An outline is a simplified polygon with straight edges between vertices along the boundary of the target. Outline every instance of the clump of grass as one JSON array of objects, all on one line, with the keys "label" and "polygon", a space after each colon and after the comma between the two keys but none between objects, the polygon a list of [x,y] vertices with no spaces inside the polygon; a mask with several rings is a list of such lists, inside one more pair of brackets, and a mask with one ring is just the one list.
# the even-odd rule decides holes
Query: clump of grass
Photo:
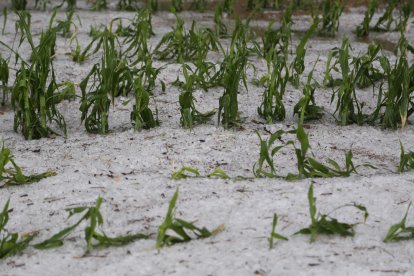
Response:
[{"label": "clump of grass", "polygon": [[287,241],[289,239],[284,236],[276,232],[276,228],[278,220],[278,217],[276,213],[275,213],[273,217],[272,225],[272,229],[270,235],[269,239],[268,237],[269,245],[269,249],[272,249],[274,246],[274,239],[283,240]]},{"label": "clump of grass", "polygon": [[370,0],[368,6],[367,10],[365,13],[365,15],[362,23],[357,28],[356,32],[358,37],[364,37],[369,35],[370,28],[370,24],[377,8],[378,6],[378,0]]},{"label": "clump of grass", "polygon": [[406,153],[403,146],[401,142],[400,143],[400,149],[401,151],[400,156],[400,160],[398,168],[398,172],[400,173],[409,171],[414,169],[414,152],[411,151]]},{"label": "clump of grass", "polygon": [[77,222],[54,235],[50,238],[40,243],[34,245],[35,248],[41,250],[59,247],[64,244],[64,239],[74,232],[77,227],[83,222],[89,221],[89,225],[85,227],[84,231],[86,246],[85,254],[88,254],[94,247],[101,247],[122,246],[128,244],[137,240],[146,239],[149,237],[143,234],[135,234],[122,236],[112,237],[107,236],[102,230],[100,231],[96,228],[102,226],[104,222],[100,209],[102,202],[102,198],[99,196],[94,206],[90,207],[79,207],[67,209],[65,210],[69,213],[68,218],[70,218],[75,215],[83,214]]},{"label": "clump of grass", "polygon": [[[311,183],[308,191],[308,195],[309,209],[311,220],[311,224],[306,228],[299,230],[296,234],[303,234],[310,235],[310,242],[314,242],[319,235],[339,235],[344,237],[349,236],[354,236],[355,232],[354,228],[356,224],[351,224],[340,222],[335,218],[332,217],[327,214],[322,214],[317,212],[316,203],[316,199],[314,196],[313,183]],[[359,210],[363,212],[364,216],[364,222],[368,217],[368,213],[366,207],[353,203],[336,208],[334,211],[339,209],[343,207],[354,207]]]},{"label": "clump of grass", "polygon": [[66,124],[64,118],[57,109],[56,104],[57,104],[56,97],[58,94],[58,87],[53,66],[53,59],[55,54],[56,34],[56,30],[52,27],[52,23],[56,14],[57,13],[53,12],[48,29],[41,33],[39,44],[35,47],[30,29],[30,15],[22,12],[18,12],[19,19],[16,24],[20,30],[22,35],[20,42],[20,46],[26,38],[32,50],[31,60],[30,64],[22,60],[21,67],[17,72],[14,86],[12,92],[11,102],[15,111],[14,124],[14,131],[21,130],[25,138],[29,140],[42,138],[57,133],[49,127],[51,123],[58,126],[66,137]]},{"label": "clump of grass", "polygon": [[263,99],[261,105],[258,109],[259,115],[265,119],[268,124],[278,121],[283,121],[286,115],[286,111],[283,102],[283,98],[286,88],[287,83],[289,79],[289,71],[285,59],[282,57],[280,57],[272,50],[266,59],[267,63],[268,71],[267,76],[265,76],[265,91],[263,95]]},{"label": "clump of grass", "polygon": [[412,203],[410,202],[408,206],[405,214],[402,220],[398,223],[391,226],[386,235],[386,236],[383,241],[385,243],[396,241],[409,240],[414,238],[414,227],[412,226],[407,227],[406,224],[408,213]]},{"label": "clump of grass", "polygon": [[319,35],[328,36],[335,36],[339,28],[339,19],[342,13],[343,9],[341,2],[341,0],[324,0],[322,3],[322,8],[321,25],[319,31]]},{"label": "clump of grass", "polygon": [[188,32],[186,32],[183,19],[176,14],[176,18],[177,22],[175,28],[169,33],[165,34],[154,50],[154,54],[157,59],[164,60],[174,60],[181,63],[185,61],[193,60],[196,57],[201,56],[205,57],[210,50],[217,51],[219,48],[217,39],[214,33],[208,29],[200,29],[196,27],[195,21],[193,21],[191,28]]},{"label": "clump of grass", "polygon": [[188,242],[194,239],[201,239],[210,237],[215,234],[218,230],[210,231],[206,227],[200,228],[189,222],[175,217],[175,208],[179,193],[177,189],[172,198],[169,204],[168,210],[164,222],[160,226],[158,231],[157,238],[156,247],[159,249],[165,246],[171,246],[178,243]]},{"label": "clump of grass", "polygon": [[185,82],[183,86],[183,91],[179,97],[180,110],[181,114],[180,122],[182,127],[191,129],[194,125],[204,123],[208,121],[215,113],[215,110],[209,111],[211,112],[202,113],[197,110],[195,106],[195,101],[193,95],[193,87],[194,80],[198,77],[195,75],[190,75],[188,72],[187,65],[183,65],[183,71],[185,79]]},{"label": "clump of grass", "polygon": [[4,60],[0,54],[0,81],[1,85],[0,87],[2,91],[3,96],[2,97],[1,105],[5,106],[8,96],[8,91],[9,69],[8,63],[5,59]]},{"label": "clump of grass", "polygon": [[22,238],[18,233],[14,233],[10,232],[6,229],[9,219],[9,199],[3,208],[3,210],[0,214],[0,259],[15,255],[23,250],[28,247],[30,242],[33,238],[33,235],[29,234]]},{"label": "clump of grass", "polygon": [[240,124],[238,106],[238,96],[240,79],[242,81],[247,89],[245,68],[247,63],[248,56],[247,43],[247,27],[239,20],[237,19],[236,28],[233,34],[229,52],[225,56],[222,66],[223,78],[223,82],[225,90],[219,101],[218,120],[218,124],[222,123],[223,127],[227,129]]}]

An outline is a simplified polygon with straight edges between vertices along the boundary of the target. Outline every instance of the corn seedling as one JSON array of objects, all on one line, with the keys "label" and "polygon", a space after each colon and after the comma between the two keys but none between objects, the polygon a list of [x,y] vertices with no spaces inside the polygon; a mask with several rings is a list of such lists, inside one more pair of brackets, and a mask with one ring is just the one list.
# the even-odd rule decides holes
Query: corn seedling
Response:
[{"label": "corn seedling", "polygon": [[133,111],[131,113],[131,121],[133,125],[135,130],[146,129],[154,128],[159,125],[158,116],[157,111],[155,117],[149,106],[148,108],[150,98],[148,93],[142,84],[142,80],[140,78],[136,78],[134,83],[135,103],[133,107]]},{"label": "corn seedling", "polygon": [[414,152],[410,151],[411,152],[406,153],[403,146],[401,142],[400,143],[400,147],[401,151],[400,156],[400,162],[398,168],[398,172],[400,173],[409,171],[414,169]]},{"label": "corn seedling", "polygon": [[107,0],[95,0],[91,8],[94,11],[98,11],[107,9]]},{"label": "corn seedling", "polygon": [[386,236],[383,241],[385,243],[391,242],[392,241],[396,241],[409,240],[414,238],[414,226],[411,226],[407,227],[406,224],[408,213],[412,203],[410,202],[408,206],[405,214],[403,218],[399,223],[392,225],[388,231]]},{"label": "corn seedling", "polygon": [[179,97],[180,110],[181,114],[180,122],[182,127],[191,129],[194,125],[204,123],[210,119],[215,113],[214,110],[206,113],[202,113],[197,110],[195,106],[193,94],[193,84],[196,77],[198,76],[194,75],[190,75],[188,72],[187,65],[183,65],[183,71],[185,79],[185,82],[183,86],[183,90]]},{"label": "corn seedling", "polygon": [[292,30],[291,32],[292,21],[292,17],[294,5],[292,3],[286,10],[283,15],[281,22],[281,27],[275,30],[273,27],[274,22],[269,23],[268,27],[263,36],[262,40],[263,48],[256,42],[254,42],[254,50],[257,55],[264,58],[273,50],[277,55],[283,55],[286,59],[288,55],[289,44],[291,39]]},{"label": "corn seedling", "polygon": [[266,57],[267,62],[268,72],[265,78],[265,91],[263,95],[263,100],[258,110],[259,115],[265,119],[268,124],[278,121],[284,121],[286,114],[285,108],[283,102],[283,98],[286,88],[287,83],[289,79],[289,71],[287,67],[286,62],[284,58],[277,55],[271,50],[267,58]]},{"label": "corn seedling", "polygon": [[343,9],[343,8],[341,4],[341,0],[324,0],[322,4],[322,8],[321,25],[319,31],[319,35],[328,36],[335,36],[335,35],[339,28],[339,19],[342,13]]},{"label": "corn seedling", "polygon": [[291,75],[291,81],[295,87],[296,88],[300,87],[299,86],[300,76],[301,76],[305,69],[305,64],[304,64],[306,53],[306,45],[311,36],[314,34],[317,28],[319,23],[319,19],[316,19],[301,39],[297,47],[296,48],[296,52],[295,57],[290,67]]},{"label": "corn seedling", "polygon": [[299,101],[294,107],[294,115],[299,115],[299,124],[303,124],[303,122],[313,120],[318,120],[322,118],[323,114],[323,107],[317,106],[315,100],[314,93],[318,85],[316,82],[313,82],[313,73],[317,62],[316,61],[314,67],[309,74],[307,79],[307,83],[305,85],[303,89],[303,97]]},{"label": "corn seedling", "polygon": [[[66,11],[66,20],[62,21],[62,20],[57,21],[57,25],[55,28],[56,32],[58,33],[60,32],[62,36],[66,38],[71,36],[72,35],[71,28],[72,24],[74,26],[75,30],[77,30],[77,26],[74,24],[72,20],[74,15],[74,9],[73,9]],[[80,19],[78,15],[78,19],[80,22]]]},{"label": "corn seedling", "polygon": [[370,29],[370,24],[377,8],[378,8],[378,0],[370,0],[368,6],[367,10],[365,13],[365,15],[362,23],[357,28],[356,32],[358,37],[363,37],[368,36]]},{"label": "corn seedling", "polygon": [[151,16],[150,10],[144,9],[138,12],[137,12],[131,23],[127,29],[127,34],[123,44],[128,46],[125,52],[128,53],[128,58],[140,57],[149,55],[148,43],[147,42],[150,37],[155,34],[152,29]]},{"label": "corn seedling", "polygon": [[390,63],[386,57],[381,57],[380,61],[388,83],[387,90],[384,94],[384,98],[381,106],[385,108],[384,112],[380,118],[384,128],[392,128],[403,127],[406,125],[408,117],[414,112],[413,105],[411,101],[411,95],[414,90],[414,86],[412,84],[412,80],[414,73],[413,67],[409,66],[406,55],[404,51],[400,56],[393,66]]},{"label": "corn seedling", "polygon": [[[294,234],[301,234],[310,235],[310,242],[314,242],[319,235],[339,235],[345,237],[349,236],[353,237],[355,234],[354,228],[356,224],[351,224],[340,222],[335,218],[332,217],[328,214],[322,214],[317,211],[316,204],[316,199],[314,196],[313,183],[311,183],[308,191],[308,195],[309,209],[311,220],[311,224],[306,228],[302,229]],[[348,204],[335,209],[334,211],[344,207],[353,207],[363,212],[364,216],[364,222],[368,217],[368,213],[366,207],[354,203],[352,204]]]},{"label": "corn seedling", "polygon": [[278,220],[278,217],[276,213],[275,213],[273,217],[272,226],[272,228],[270,236],[268,239],[269,243],[269,249],[272,249],[274,245],[274,239],[283,240],[287,241],[288,239],[284,236],[276,232],[276,228]]},{"label": "corn seedling", "polygon": [[21,237],[18,233],[14,233],[10,232],[6,229],[9,219],[9,199],[5,205],[2,212],[0,214],[0,259],[15,255],[23,250],[28,247],[30,242],[33,238],[33,235],[28,235]]},{"label": "corn seedling", "polygon": [[27,176],[23,174],[22,170],[15,162],[13,157],[10,152],[10,149],[5,147],[3,145],[0,152],[0,182],[4,182],[6,186],[15,185],[31,184],[32,183],[37,182],[44,178],[50,177],[56,175],[56,173],[52,171],[48,171],[44,173],[31,175]]},{"label": "corn seedling", "polygon": [[12,9],[18,11],[22,11],[26,10],[27,0],[13,0],[12,3]]},{"label": "corn seedling", "polygon": [[221,4],[220,4],[216,7],[214,15],[214,21],[215,25],[214,28],[216,37],[220,38],[224,37],[228,35],[228,31],[226,26],[227,25],[223,23],[223,21],[224,6]]},{"label": "corn seedling", "polygon": [[379,69],[375,68],[374,63],[380,60],[381,46],[374,43],[372,43],[368,46],[368,50],[366,54],[359,57],[353,58],[352,65],[353,63],[355,73],[354,82],[358,88],[365,88],[370,86],[383,79],[384,75]]},{"label": "corn seedling", "polygon": [[137,240],[146,239],[149,237],[143,234],[136,234],[114,237],[107,236],[102,230],[100,231],[96,228],[102,226],[104,222],[100,209],[102,202],[102,198],[99,196],[94,207],[79,207],[67,209],[68,215],[68,219],[75,215],[83,214],[77,222],[54,235],[50,238],[40,243],[34,245],[35,248],[41,250],[59,247],[64,244],[64,239],[70,235],[81,223],[89,221],[89,225],[85,227],[84,231],[86,244],[86,249],[85,254],[89,253],[94,247],[101,247],[122,246],[128,244]]},{"label": "corn seedling", "polygon": [[61,129],[66,137],[66,124],[64,119],[55,106],[57,102],[55,98],[59,87],[57,83],[53,66],[53,59],[55,54],[56,32],[52,25],[56,13],[54,11],[50,21],[49,28],[41,33],[39,44],[35,47],[30,29],[30,15],[22,12],[18,12],[19,19],[16,25],[20,30],[22,34],[20,41],[20,46],[26,38],[32,50],[31,61],[31,65],[22,60],[21,67],[17,72],[14,86],[12,92],[11,102],[15,111],[14,124],[14,131],[21,130],[25,138],[29,140],[42,138],[57,133],[49,126],[52,122]]},{"label": "corn seedling", "polygon": [[179,170],[175,172],[171,175],[171,179],[176,180],[191,178],[197,177],[201,177],[201,176],[198,170],[194,168],[186,166],[184,167],[183,167]]},{"label": "corn seedling", "polygon": [[248,50],[247,49],[247,27],[239,19],[236,24],[236,28],[233,34],[229,53],[226,54],[222,65],[223,78],[223,82],[225,90],[219,101],[218,120],[218,124],[222,123],[223,127],[226,129],[239,124],[238,97],[240,79],[243,80],[244,86],[247,88],[245,68],[247,63]]},{"label": "corn seedling", "polygon": [[0,54],[0,81],[1,85],[0,87],[2,91],[3,96],[2,97],[1,105],[3,105],[4,106],[6,104],[8,92],[8,88],[9,72],[8,62],[5,59],[4,60]]},{"label": "corn seedling", "polygon": [[72,57],[72,61],[81,64],[89,58],[89,54],[88,53],[90,50],[92,46],[92,44],[88,44],[88,45],[82,52],[81,47],[76,37],[76,45],[75,49],[71,51],[72,52],[68,54]]},{"label": "corn seedling", "polygon": [[[169,204],[168,210],[164,222],[160,226],[158,231],[157,238],[156,247],[159,249],[164,246],[170,246],[179,243],[188,242],[195,238],[196,239],[208,238],[213,235],[215,231],[211,232],[205,227],[201,228],[197,227],[192,223],[186,221],[175,217],[175,208],[179,193],[178,188],[172,198]],[[168,233],[171,232],[171,234]]]},{"label": "corn seedling", "polygon": [[202,56],[205,58],[209,50],[218,51],[219,47],[217,38],[211,30],[207,29],[200,29],[196,27],[195,21],[193,21],[191,28],[188,32],[186,32],[183,19],[177,15],[176,16],[177,21],[176,26],[170,33],[165,34],[154,50],[155,57],[161,60],[168,60],[172,59],[181,63],[185,61],[191,60],[198,56]]},{"label": "corn seedling", "polygon": [[[85,127],[88,132],[104,134],[108,133],[108,119],[110,103],[114,103],[114,98],[122,94],[125,95],[133,89],[133,73],[127,65],[126,60],[122,59],[115,45],[116,39],[111,29],[106,28],[98,46],[102,45],[104,51],[100,64],[95,64],[86,78],[81,82],[80,87],[82,92],[82,96],[80,110],[82,112],[81,121],[85,123]],[[87,91],[87,86],[90,79],[94,82]]]},{"label": "corn seedling", "polygon": [[396,23],[394,18],[393,17],[393,13],[396,8],[401,0],[390,0],[383,14],[378,20],[373,28],[373,31],[380,32],[387,32],[393,30],[392,26],[396,27]]}]

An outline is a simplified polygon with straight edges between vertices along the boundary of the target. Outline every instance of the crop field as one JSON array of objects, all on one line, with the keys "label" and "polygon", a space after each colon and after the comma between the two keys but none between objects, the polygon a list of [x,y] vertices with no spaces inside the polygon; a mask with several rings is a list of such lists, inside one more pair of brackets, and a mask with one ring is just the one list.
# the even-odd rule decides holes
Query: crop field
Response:
[{"label": "crop field", "polygon": [[0,183],[0,275],[414,275],[414,269],[414,130],[414,0],[367,1],[313,0],[225,0],[221,1],[193,0],[150,1],[138,0],[5,0],[0,2]]}]

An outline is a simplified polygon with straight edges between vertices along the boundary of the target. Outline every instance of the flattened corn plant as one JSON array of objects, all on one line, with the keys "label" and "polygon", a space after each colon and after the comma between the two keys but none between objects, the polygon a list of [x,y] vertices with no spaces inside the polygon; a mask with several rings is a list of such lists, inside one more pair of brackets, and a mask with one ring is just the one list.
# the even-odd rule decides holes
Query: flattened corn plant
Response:
[{"label": "flattened corn plant", "polygon": [[32,234],[22,236],[17,233],[9,232],[6,227],[8,223],[9,219],[9,199],[3,208],[2,212],[0,212],[0,259],[15,255],[23,250],[28,247],[30,242],[33,238]]},{"label": "flattened corn plant", "polygon": [[13,185],[17,185],[28,184],[40,181],[41,179],[56,175],[56,173],[52,171],[48,171],[44,173],[31,175],[27,176],[23,174],[22,169],[18,166],[14,160],[13,156],[11,154],[10,149],[5,147],[3,145],[0,152],[0,183],[4,182],[4,185],[9,186]]},{"label": "flattened corn plant", "polygon": [[193,95],[193,87],[194,80],[198,77],[195,75],[190,75],[188,71],[188,66],[184,64],[182,67],[183,69],[183,73],[185,78],[185,82],[182,88],[183,90],[179,97],[180,110],[181,114],[180,123],[182,127],[191,129],[195,125],[207,122],[215,113],[215,110],[206,113],[202,113],[197,110],[195,106],[195,101]]},{"label": "flattened corn plant", "polygon": [[398,168],[398,172],[401,173],[409,171],[414,169],[414,152],[411,151],[406,153],[402,143],[400,141],[400,147],[401,151],[400,156],[400,162]]},{"label": "flattened corn plant", "polygon": [[[272,134],[268,140],[263,140],[259,134],[258,134],[260,141],[260,152],[258,162],[254,165],[253,170],[256,177],[285,178],[288,180],[296,180],[308,178],[348,177],[353,173],[357,173],[356,169],[360,166],[355,166],[352,160],[353,156],[352,151],[348,151],[345,155],[345,163],[343,168],[335,161],[329,158],[326,165],[316,160],[313,156],[309,156],[308,152],[310,148],[308,136],[304,130],[302,125],[299,123],[296,130],[286,132],[282,130],[280,130]],[[294,174],[290,173],[286,176],[282,176],[277,172],[274,157],[279,151],[288,146],[293,146],[296,155],[298,174]],[[295,134],[300,146],[301,147],[296,146],[293,140],[284,141],[282,137],[286,134]],[[375,167],[365,164],[363,166],[374,168]],[[279,145],[274,145],[276,141],[280,141]]]},{"label": "flattened corn plant", "polygon": [[215,51],[219,51],[219,43],[213,31],[209,29],[197,28],[194,20],[190,29],[188,32],[186,32],[183,19],[176,14],[176,21],[177,19],[176,27],[169,33],[165,34],[154,50],[155,57],[160,60],[174,60],[180,63],[193,60],[196,57],[201,56],[205,57],[210,50]]},{"label": "flattened corn plant", "polygon": [[218,233],[218,227],[216,230],[210,231],[206,227],[200,228],[189,222],[175,217],[175,208],[178,198],[179,193],[178,188],[172,198],[169,204],[168,210],[165,218],[163,223],[160,225],[157,236],[156,247],[159,249],[165,246],[171,246],[178,243],[188,242],[194,239],[201,239],[210,237]]},{"label": "flattened corn plant", "polygon": [[335,36],[339,28],[339,20],[342,13],[343,9],[341,2],[341,0],[324,0],[321,7],[322,11],[321,20],[321,25],[319,31],[319,35],[326,36]]},{"label": "flattened corn plant", "polygon": [[258,114],[265,119],[268,124],[284,120],[286,115],[286,111],[283,102],[283,97],[285,93],[287,83],[289,79],[289,70],[286,63],[284,57],[279,57],[276,53],[271,50],[266,59],[267,63],[268,71],[267,75],[265,77],[265,89],[262,102],[258,110]]},{"label": "flattened corn plant", "polygon": [[84,228],[84,238],[86,242],[86,247],[85,254],[88,254],[93,248],[102,247],[122,246],[130,243],[134,241],[148,238],[148,236],[140,233],[114,237],[107,236],[104,231],[97,229],[104,224],[104,220],[100,210],[102,202],[102,198],[99,196],[94,206],[90,207],[80,207],[65,209],[69,214],[68,219],[74,216],[83,214],[79,220],[74,224],[55,234],[50,238],[34,245],[34,248],[41,250],[59,247],[64,244],[64,239],[76,230],[81,223],[89,221],[89,225]]},{"label": "flattened corn plant", "polygon": [[[16,24],[21,33],[20,46],[26,38],[32,50],[31,60],[30,64],[21,59],[21,68],[17,71],[14,86],[12,92],[11,102],[15,111],[14,124],[14,130],[16,131],[20,129],[26,140],[43,138],[56,133],[50,126],[53,122],[63,133],[66,137],[66,123],[56,106],[62,98],[62,93],[72,92],[70,94],[74,95],[73,83],[69,82],[61,84],[57,84],[53,65],[53,59],[55,54],[56,34],[56,30],[51,26],[56,13],[53,13],[48,29],[41,33],[39,44],[35,47],[30,29],[30,15],[23,12],[17,12],[19,19]],[[64,92],[59,92],[59,87],[63,87]]]},{"label": "flattened corn plant", "polygon": [[240,20],[237,20],[236,27],[233,34],[229,52],[226,53],[220,71],[222,72],[223,83],[225,90],[219,101],[218,120],[218,124],[222,124],[225,129],[227,129],[240,124],[238,106],[238,96],[240,80],[242,80],[246,89],[247,89],[246,72],[245,72],[248,59],[247,38],[247,26],[243,24]]},{"label": "flattened corn plant", "polygon": [[384,238],[383,242],[386,243],[394,241],[400,241],[414,239],[414,226],[408,226],[407,228],[406,224],[408,213],[412,204],[412,202],[410,202],[407,208],[406,212],[404,216],[400,222],[391,226],[387,233],[385,238]]},{"label": "flattened corn plant", "polygon": [[[311,220],[311,224],[306,228],[302,229],[294,234],[303,234],[310,235],[310,242],[314,242],[319,235],[339,235],[345,237],[349,236],[353,237],[355,234],[354,228],[357,224],[351,224],[340,222],[335,218],[331,217],[330,214],[322,214],[317,211],[316,204],[316,199],[314,196],[313,182],[311,184],[308,191],[308,195],[309,209]],[[362,212],[363,212],[364,222],[366,221],[369,215],[365,206],[354,203],[335,208],[333,211],[347,207],[353,207]]]}]

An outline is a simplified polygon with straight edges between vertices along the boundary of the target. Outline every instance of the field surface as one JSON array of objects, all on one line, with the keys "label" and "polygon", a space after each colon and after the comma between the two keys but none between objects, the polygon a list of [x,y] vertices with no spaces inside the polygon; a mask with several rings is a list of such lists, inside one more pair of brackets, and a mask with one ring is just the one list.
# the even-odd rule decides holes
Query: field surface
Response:
[{"label": "field surface", "polygon": [[[370,214],[365,223],[360,212],[351,208],[340,209],[332,214],[339,220],[356,224],[354,237],[319,236],[315,242],[309,242],[309,235],[292,235],[310,223],[307,193],[311,179],[290,182],[282,179],[254,178],[253,168],[259,157],[259,141],[256,131],[266,139],[271,131],[295,129],[297,118],[293,116],[293,107],[303,93],[289,84],[284,100],[288,116],[282,123],[266,124],[257,113],[264,89],[249,83],[252,79],[266,73],[266,62],[251,56],[250,61],[257,69],[248,68],[248,90],[240,85],[239,106],[243,121],[240,128],[224,130],[215,116],[207,123],[188,130],[180,127],[179,89],[171,84],[178,77],[183,78],[180,64],[155,61],[155,67],[166,66],[159,76],[167,85],[165,93],[157,83],[154,98],[159,112],[160,126],[150,130],[134,131],[129,118],[133,103],[127,98],[116,98],[109,117],[110,134],[104,135],[88,134],[80,120],[79,100],[65,101],[57,106],[67,121],[68,138],[59,136],[28,141],[20,134],[13,131],[14,112],[10,105],[0,108],[0,138],[12,152],[17,162],[27,174],[53,170],[58,174],[34,184],[0,188],[0,203],[4,204],[10,197],[10,231],[21,233],[38,232],[34,242],[40,242],[68,226],[66,208],[93,205],[99,195],[103,198],[104,232],[111,236],[137,232],[150,235],[149,239],[135,242],[125,246],[95,249],[86,255],[83,226],[76,230],[60,248],[40,251],[28,246],[21,254],[0,260],[0,275],[413,275],[414,251],[413,240],[387,244],[382,241],[391,225],[400,221],[414,195],[414,173],[397,174],[401,141],[407,150],[414,150],[414,128],[411,123],[403,129],[391,130],[368,126],[338,126],[331,115],[335,110],[335,104],[331,104],[332,88],[318,88],[315,94],[317,103],[324,107],[325,113],[321,120],[304,124],[313,151],[318,160],[332,159],[343,165],[345,151],[352,149],[355,165],[368,163],[377,168],[360,167],[357,174],[344,178],[313,179],[318,211],[328,213],[339,206],[354,202],[365,206]],[[328,52],[335,47],[340,47],[343,35],[350,38],[353,56],[365,53],[369,42],[375,41],[384,47],[384,54],[394,61],[395,57],[391,51],[398,41],[399,33],[371,34],[367,40],[357,40],[354,31],[363,18],[364,8],[352,8],[342,15],[338,35],[334,38],[312,37],[308,44],[303,81],[315,63],[315,79],[322,84]],[[156,250],[155,243],[158,228],[165,216],[169,202],[178,187],[179,191],[176,216],[211,229],[221,226],[223,230],[214,236]],[[82,64],[74,63],[68,54],[73,48],[68,39],[58,36],[54,64],[58,82],[69,80],[79,84],[102,55],[100,51]],[[82,49],[88,44],[90,26],[106,24],[116,17],[132,18],[135,13],[110,10],[97,12],[80,9],[76,13],[80,20],[78,39]],[[203,176],[218,167],[234,179],[194,178],[172,181],[171,174],[184,166],[197,168]],[[151,17],[155,34],[149,43],[153,48],[175,23],[175,17],[167,12],[158,12]],[[224,88],[214,88],[206,92],[198,89],[194,94],[200,112],[216,108]],[[181,12],[188,29],[194,19],[199,26],[212,27],[213,13]],[[38,42],[40,31],[49,23],[50,11],[31,11],[34,39]],[[296,170],[294,151],[286,151],[275,159],[283,176]],[[294,18],[292,47],[311,23],[311,17],[298,15]],[[270,251],[268,241],[275,211],[279,217],[277,231],[289,237],[289,241],[277,241]],[[6,45],[12,45],[15,38],[14,22],[18,19],[14,14],[9,14],[5,32],[0,38]],[[374,103],[372,88],[357,91],[368,107]],[[258,33],[266,28],[267,21],[251,21],[251,25]],[[27,59],[30,55],[30,48],[24,43],[18,51]],[[209,60],[219,63],[223,55],[210,52]],[[406,34],[408,40],[414,42],[414,29],[409,29]],[[414,223],[412,211],[408,217],[407,224]],[[0,47],[3,56],[10,55],[6,49]],[[222,39],[222,44],[227,48],[230,40]],[[63,19],[65,15],[61,10],[56,19]],[[11,62],[10,66],[16,69],[20,66]],[[15,80],[12,69],[10,84]]]}]

